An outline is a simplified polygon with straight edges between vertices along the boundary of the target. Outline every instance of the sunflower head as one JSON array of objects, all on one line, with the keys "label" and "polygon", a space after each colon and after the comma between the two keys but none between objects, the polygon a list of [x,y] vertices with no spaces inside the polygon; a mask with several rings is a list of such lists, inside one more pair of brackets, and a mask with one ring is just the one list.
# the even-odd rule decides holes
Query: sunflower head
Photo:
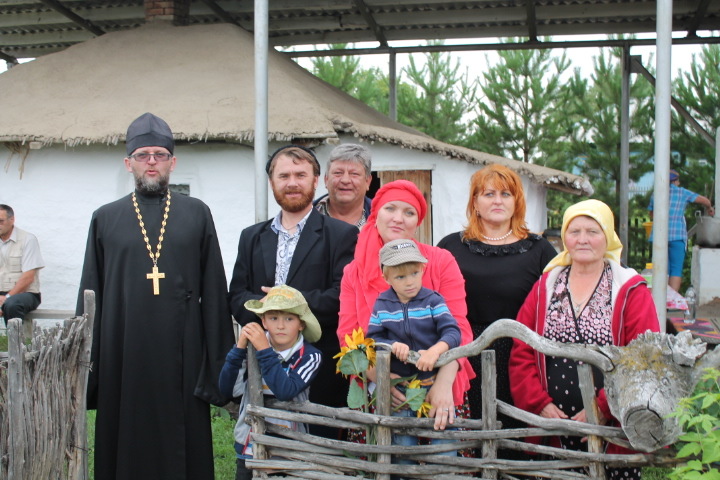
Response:
[{"label": "sunflower head", "polygon": [[375,365],[376,360],[375,343],[372,338],[365,338],[364,333],[362,329],[355,329],[352,334],[345,334],[345,340],[346,346],[342,347],[340,353],[334,356],[338,360],[336,366],[336,372],[346,375],[354,374],[357,375],[363,373],[367,368]]},{"label": "sunflower head", "polygon": [[417,409],[417,416],[418,418],[423,417],[427,417],[432,406],[431,404],[427,402],[423,402],[420,407],[420,408]]}]

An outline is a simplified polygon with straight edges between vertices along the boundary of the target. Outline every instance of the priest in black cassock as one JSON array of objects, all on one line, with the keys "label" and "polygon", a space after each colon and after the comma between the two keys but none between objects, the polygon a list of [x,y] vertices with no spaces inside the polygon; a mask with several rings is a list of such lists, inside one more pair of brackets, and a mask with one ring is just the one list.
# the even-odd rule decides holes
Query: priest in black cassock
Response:
[{"label": "priest in black cassock", "polygon": [[97,409],[95,451],[95,478],[99,480],[129,479],[136,480],[210,480],[214,479],[212,441],[209,404],[222,405],[227,402],[218,391],[217,381],[227,352],[234,342],[224,269],[214,223],[209,208],[200,200],[169,192],[169,177],[176,164],[173,135],[166,122],[147,112],[129,126],[126,139],[127,156],[124,160],[127,170],[135,176],[135,192],[94,211],[90,226],[78,301],[78,313],[83,309],[83,290],[95,290],[97,304],[92,347],[92,366],[88,383],[88,409]]}]

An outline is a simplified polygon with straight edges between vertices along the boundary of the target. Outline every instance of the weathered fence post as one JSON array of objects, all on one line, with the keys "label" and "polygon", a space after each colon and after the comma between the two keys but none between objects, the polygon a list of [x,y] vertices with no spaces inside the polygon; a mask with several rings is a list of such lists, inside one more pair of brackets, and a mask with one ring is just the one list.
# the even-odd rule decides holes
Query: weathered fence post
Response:
[{"label": "weathered fence post", "polygon": [[24,390],[24,376],[25,362],[23,348],[23,336],[21,319],[10,319],[7,324],[8,344],[8,412],[10,429],[8,447],[9,456],[8,473],[9,479],[23,479],[25,464],[25,448],[27,441],[25,427],[24,406],[26,392]]},{"label": "weathered fence post", "polygon": [[[383,349],[377,349],[376,354],[376,411],[378,415],[392,416],[391,394],[390,367],[391,353]],[[380,425],[376,426],[376,444],[382,446],[392,445],[392,432],[391,428]],[[378,464],[390,464],[392,461],[392,455],[383,453],[378,455],[376,460]],[[375,476],[376,480],[389,480],[391,475],[387,474],[377,473]],[[370,440],[368,437],[368,444]]]},{"label": "weathered fence post", "polygon": [[[482,390],[482,422],[483,430],[497,430],[497,424],[496,377],[495,351],[491,350],[481,352],[481,358],[482,370],[481,374]],[[497,459],[497,440],[488,440],[483,442],[482,451],[483,459]],[[481,471],[484,479],[497,479],[497,469],[493,468],[485,468]]]},{"label": "weathered fence post", "polygon": [[[587,423],[595,425],[599,425],[599,411],[595,396],[595,391],[593,375],[591,366],[585,363],[578,363],[578,374],[579,386],[581,393],[585,410]],[[599,436],[593,435],[588,435],[587,440],[588,452],[599,454],[603,453],[603,441]],[[600,480],[605,480],[605,470],[602,462],[590,462],[589,467],[590,478]]]},{"label": "weathered fence post", "polygon": [[[247,348],[248,362],[248,391],[250,404],[262,407],[264,406],[263,383],[262,376],[256,356],[256,351],[252,344],[248,342]],[[265,419],[257,415],[250,415],[249,418],[252,432],[258,434],[265,434],[266,428],[266,424]],[[252,445],[253,459],[265,460],[268,458],[266,447],[253,441]],[[253,479],[259,477],[253,470]]]},{"label": "weathered fence post", "polygon": [[[88,457],[86,400],[88,375],[89,371],[92,367],[90,363],[95,312],[95,293],[91,290],[84,290],[84,316],[85,322],[82,337],[82,350],[78,355],[77,376],[73,393],[75,414],[73,439],[75,445],[68,462],[68,478],[74,480],[84,480],[88,478]],[[68,329],[73,319],[65,321],[64,327]]]}]

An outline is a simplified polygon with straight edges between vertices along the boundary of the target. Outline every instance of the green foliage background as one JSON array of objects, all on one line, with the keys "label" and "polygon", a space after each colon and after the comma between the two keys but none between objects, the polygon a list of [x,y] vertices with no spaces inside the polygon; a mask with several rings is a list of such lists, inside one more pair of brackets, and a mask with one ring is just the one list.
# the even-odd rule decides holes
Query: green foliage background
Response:
[{"label": "green foliage background", "polygon": [[[620,143],[621,48],[608,48],[593,58],[593,72],[586,78],[578,68],[571,71],[565,52],[553,55],[548,50],[499,50],[499,60],[478,78],[471,78],[458,59],[450,54],[435,52],[410,56],[410,62],[398,75],[398,121],[440,140],[526,162],[530,162],[586,176],[596,190],[594,196],[615,208],[619,205]],[[673,85],[673,95],[713,137],[720,122],[720,45],[706,45],[694,59],[691,70],[676,78]],[[313,73],[383,113],[388,113],[388,76],[380,68],[363,68],[359,57],[327,57],[313,59]],[[630,180],[635,181],[654,169],[654,89],[644,77],[635,73],[631,78],[631,157]],[[673,167],[681,169],[687,188],[710,198],[713,194],[713,167],[701,161],[714,159],[713,148],[673,111],[672,147],[676,153]],[[550,214],[559,214],[569,205],[578,201],[578,197],[550,190],[547,197]],[[649,194],[634,196],[630,202],[630,217],[646,217]],[[515,44],[525,39],[508,39]]]}]

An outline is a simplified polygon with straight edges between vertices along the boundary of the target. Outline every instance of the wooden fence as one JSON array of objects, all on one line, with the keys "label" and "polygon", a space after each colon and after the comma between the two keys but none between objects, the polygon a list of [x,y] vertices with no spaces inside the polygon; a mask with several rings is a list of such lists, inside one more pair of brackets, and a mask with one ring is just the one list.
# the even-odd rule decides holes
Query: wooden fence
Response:
[{"label": "wooden fence", "polygon": [[[90,357],[92,332],[92,314],[66,320],[62,326],[45,329],[35,328],[29,346],[25,344],[22,323],[18,318],[7,321],[8,353],[0,353],[0,478],[10,480],[87,480],[86,388]],[[94,295],[87,291],[85,301],[86,312],[94,312]]]},{"label": "wooden fence", "polygon": [[[608,347],[618,349],[620,357],[593,356],[604,347],[556,343],[540,337],[514,321],[503,319],[494,332],[486,332],[471,344],[443,354],[438,365],[462,356],[481,354],[482,365],[483,419],[458,419],[455,424],[458,430],[433,431],[433,419],[392,417],[390,408],[389,352],[377,350],[377,412],[373,414],[345,408],[336,409],[308,402],[298,403],[263,399],[259,369],[251,347],[249,354],[249,393],[248,419],[253,429],[252,438],[255,457],[247,462],[257,478],[267,478],[268,472],[288,478],[331,480],[342,478],[388,480],[392,474],[414,479],[457,480],[468,478],[467,474],[477,472],[485,479],[531,476],[562,479],[605,479],[605,467],[620,467],[676,464],[674,448],[661,448],[674,442],[680,432],[672,430],[674,419],[667,418],[662,411],[630,412],[626,418],[637,420],[630,439],[661,438],[667,442],[659,446],[644,447],[646,453],[604,454],[604,444],[608,442],[637,450],[637,446],[629,441],[624,428],[599,425],[590,362],[605,366],[607,388],[618,390],[616,383],[608,382],[607,372],[620,372],[624,393],[637,397],[663,395],[670,411],[674,409],[679,398],[689,394],[688,385],[694,385],[689,367],[706,351],[688,338],[669,339],[667,334],[649,334],[640,343],[649,348],[646,359],[635,351],[628,351],[631,361],[621,359],[623,350],[632,347]],[[520,338],[547,354],[581,360],[578,376],[589,423],[543,418],[521,410],[496,399],[494,351],[484,349],[501,336]],[[350,429],[371,429],[377,442],[370,445],[327,439],[277,426],[264,420],[270,418]],[[587,451],[571,451],[523,441],[527,437],[549,437],[559,435],[587,437]],[[675,369],[687,377],[672,394],[662,391],[670,361],[663,357],[671,350],[669,345],[673,345],[671,356],[692,358]],[[453,439],[455,443],[404,447],[391,445],[391,437],[394,430],[419,437]],[[535,460],[526,461],[497,458],[499,448],[536,453]],[[520,429],[503,429],[497,420],[498,412],[534,426]],[[476,448],[483,453],[475,458],[439,456],[434,453]],[[656,391],[644,384],[650,370],[655,369],[661,384]],[[625,377],[634,372],[643,382],[640,395]],[[396,456],[418,461],[419,465],[400,465],[391,463]],[[712,362],[720,363],[720,355],[711,356],[707,362],[695,364],[704,368]],[[513,325],[525,330],[516,335]],[[540,343],[532,344],[535,335]],[[681,353],[685,347],[690,353]],[[656,403],[646,400],[645,405]]]}]

